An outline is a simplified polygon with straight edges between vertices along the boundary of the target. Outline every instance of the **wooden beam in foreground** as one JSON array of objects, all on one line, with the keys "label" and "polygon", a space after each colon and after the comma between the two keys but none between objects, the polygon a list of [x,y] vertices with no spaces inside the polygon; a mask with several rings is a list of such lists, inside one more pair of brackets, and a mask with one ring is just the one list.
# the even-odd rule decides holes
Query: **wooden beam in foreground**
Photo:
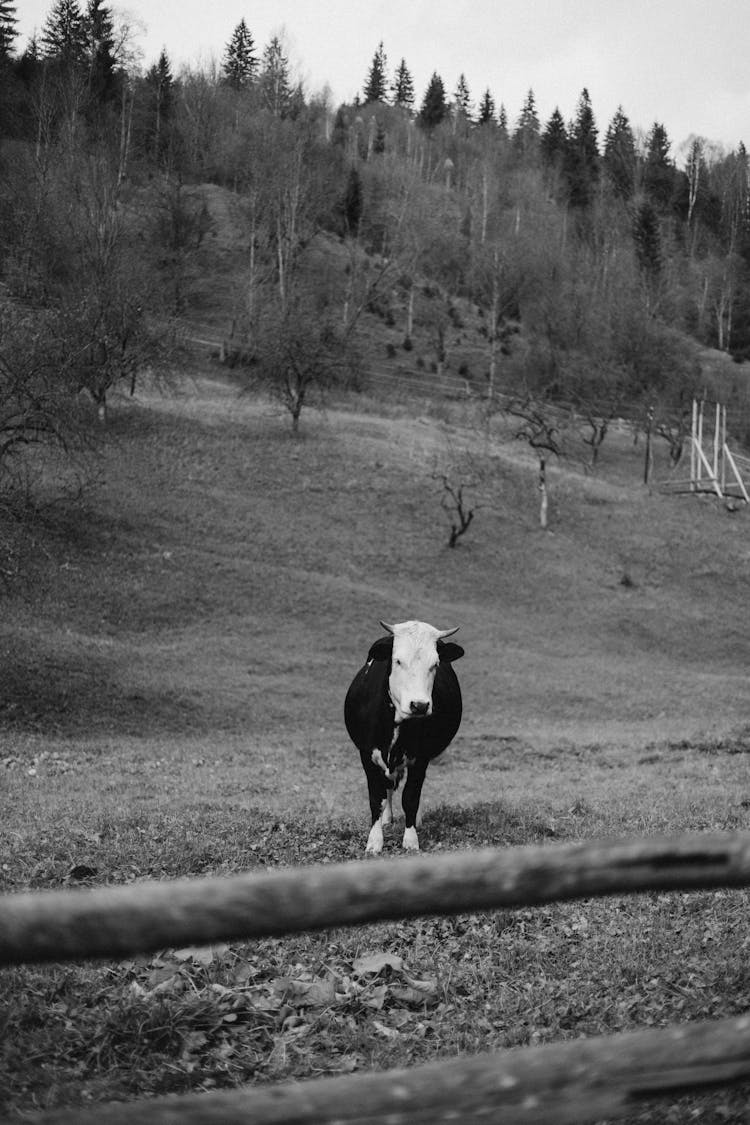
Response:
[{"label": "wooden beam in foreground", "polygon": [[61,1110],[25,1118],[32,1125],[219,1125],[310,1125],[314,1123],[412,1125],[447,1122],[478,1123],[497,1121],[507,1125],[573,1125],[636,1114],[645,1102],[714,1086],[750,1080],[750,1015],[713,1023],[687,1024],[666,1029],[634,1032],[433,1062],[413,1068],[240,1089],[228,1092],[188,1095],[127,1103],[102,1104],[87,1109]]},{"label": "wooden beam in foreground", "polygon": [[484,850],[284,869],[226,877],[140,883],[126,886],[10,894],[0,897],[0,965],[121,956],[184,945],[254,938],[423,915],[451,915],[469,911],[535,905],[558,900],[656,890],[680,890],[750,886],[750,833],[737,832]]}]

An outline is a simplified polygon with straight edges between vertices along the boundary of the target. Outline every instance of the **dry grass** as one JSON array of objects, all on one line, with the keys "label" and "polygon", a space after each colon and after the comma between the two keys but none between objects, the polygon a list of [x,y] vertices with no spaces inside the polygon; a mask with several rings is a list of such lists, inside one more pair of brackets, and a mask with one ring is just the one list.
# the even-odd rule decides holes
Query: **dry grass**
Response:
[{"label": "dry grass", "polygon": [[[521,448],[486,438],[464,403],[415,417],[356,398],[303,417],[303,438],[290,440],[285,419],[225,382],[200,378],[178,397],[148,393],[115,409],[102,485],[82,506],[58,506],[40,518],[25,576],[4,599],[1,623],[0,877],[5,890],[237,871],[254,865],[316,862],[359,856],[366,836],[366,793],[359,761],[342,728],[342,694],[383,619],[422,617],[444,627],[459,623],[466,656],[457,667],[465,695],[465,721],[455,745],[428,775],[423,845],[429,849],[748,826],[750,686],[745,673],[748,515],[701,500],[649,494],[638,485],[641,453],[624,433],[605,445],[600,477],[568,467],[552,469],[551,531],[537,529],[534,465]],[[657,896],[363,929],[115,964],[3,972],[2,1096],[8,1112],[150,1093],[377,1067],[470,1051],[748,1010],[744,893]],[[481,464],[481,510],[460,547],[449,551],[433,464],[458,448]],[[639,1121],[742,1121],[742,1098],[719,1094],[640,1114]],[[353,968],[359,956],[379,949],[402,956],[408,975],[431,985],[416,1001],[398,969],[362,981]],[[315,985],[316,1005],[304,1002],[301,984]]]}]

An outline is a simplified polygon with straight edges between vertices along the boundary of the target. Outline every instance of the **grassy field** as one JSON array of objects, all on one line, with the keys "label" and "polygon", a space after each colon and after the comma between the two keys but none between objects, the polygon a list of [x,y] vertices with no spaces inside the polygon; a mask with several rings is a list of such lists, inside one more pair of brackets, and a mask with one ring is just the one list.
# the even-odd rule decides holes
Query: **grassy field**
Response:
[{"label": "grassy field", "polygon": [[[746,674],[750,515],[705,498],[667,496],[639,485],[642,451],[624,431],[608,439],[597,476],[570,465],[552,467],[550,531],[538,529],[535,463],[501,428],[486,432],[468,403],[376,403],[358,395],[303,414],[300,440],[290,439],[287,420],[228,381],[203,374],[170,396],[151,391],[114,405],[100,485],[79,503],[58,503],[40,515],[33,536],[15,544],[22,566],[0,601],[0,884],[3,890],[117,883],[361,857],[368,829],[365,778],[341,720],[345,689],[384,620],[420,617],[444,628],[460,624],[465,719],[455,745],[428,772],[422,846],[426,851],[608,836],[747,827],[750,816],[750,682]],[[13,1117],[37,1108],[400,1065],[460,1053],[725,1015],[750,1010],[746,893],[656,895],[371,927],[279,941],[174,951],[114,964],[9,970],[0,973],[0,1108]],[[744,1121],[748,1090],[683,1100],[633,1117],[633,1122]],[[449,550],[437,471],[451,465],[472,480],[477,517],[457,549]],[[398,825],[385,850],[398,851]]]}]

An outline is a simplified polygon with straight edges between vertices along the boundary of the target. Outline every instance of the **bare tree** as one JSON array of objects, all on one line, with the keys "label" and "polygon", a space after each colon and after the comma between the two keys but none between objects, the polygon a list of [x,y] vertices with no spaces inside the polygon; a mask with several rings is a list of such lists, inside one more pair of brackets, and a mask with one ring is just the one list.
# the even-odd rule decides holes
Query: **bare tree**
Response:
[{"label": "bare tree", "polygon": [[300,418],[304,407],[321,398],[334,387],[344,385],[351,376],[355,363],[351,334],[344,332],[335,313],[335,305],[314,287],[297,283],[294,294],[286,291],[283,303],[276,290],[267,290],[259,295],[252,380],[263,384],[290,414],[293,435],[298,435]]},{"label": "bare tree", "polygon": [[440,478],[443,486],[443,495],[441,499],[441,505],[448,516],[451,527],[448,543],[449,548],[455,548],[459,539],[467,532],[474,518],[475,507],[470,507],[465,495],[463,483],[452,481],[447,473],[442,473]]},{"label": "bare tree", "polygon": [[526,442],[536,455],[538,460],[538,485],[540,496],[539,520],[542,530],[548,527],[548,504],[547,461],[549,454],[560,458],[563,454],[560,411],[551,404],[527,395],[510,400],[505,406],[505,413],[518,420],[520,424],[515,433],[515,437]]},{"label": "bare tree", "polygon": [[7,495],[23,477],[29,453],[55,448],[71,454],[85,445],[85,432],[75,394],[74,357],[61,351],[59,343],[59,325],[56,315],[22,311],[4,301],[0,306],[0,494]]}]

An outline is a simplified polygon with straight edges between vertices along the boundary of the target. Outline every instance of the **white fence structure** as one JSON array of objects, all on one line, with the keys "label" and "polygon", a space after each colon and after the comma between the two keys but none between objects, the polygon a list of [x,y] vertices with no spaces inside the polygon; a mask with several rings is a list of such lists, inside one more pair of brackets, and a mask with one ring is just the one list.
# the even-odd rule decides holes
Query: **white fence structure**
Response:
[{"label": "white fence structure", "polygon": [[[693,400],[690,442],[690,475],[688,479],[670,479],[660,483],[665,487],[699,493],[713,493],[723,499],[737,499],[750,504],[750,497],[742,475],[750,477],[750,459],[731,451],[727,443],[727,408],[724,404]],[[705,417],[707,404],[714,407],[714,420],[712,427]]]}]

